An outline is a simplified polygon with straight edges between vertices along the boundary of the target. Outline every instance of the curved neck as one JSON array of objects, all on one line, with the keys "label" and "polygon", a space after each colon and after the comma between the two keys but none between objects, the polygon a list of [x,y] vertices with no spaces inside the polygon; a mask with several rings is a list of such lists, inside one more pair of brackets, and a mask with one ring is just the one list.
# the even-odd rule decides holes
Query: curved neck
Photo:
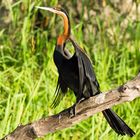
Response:
[{"label": "curved neck", "polygon": [[61,8],[61,12],[58,14],[63,18],[64,24],[64,32],[62,34],[58,36],[57,41],[57,45],[58,45],[62,47],[64,46],[65,41],[69,38],[71,29],[70,24],[69,16],[68,15],[66,11],[62,9]]},{"label": "curved neck", "polygon": [[59,35],[57,39],[57,46],[62,47],[63,47],[66,40],[67,40],[67,35],[66,37],[63,33],[62,35]]},{"label": "curved neck", "polygon": [[60,9],[62,10],[58,12],[58,16],[59,15],[63,18],[64,24],[64,31],[62,35],[67,37],[65,38],[68,38],[70,35],[70,30],[71,30],[69,17],[67,13],[64,9]]},{"label": "curved neck", "polygon": [[68,38],[70,34],[70,22],[68,16],[64,15],[66,16],[63,16],[64,24],[64,30],[63,35],[67,36]]}]

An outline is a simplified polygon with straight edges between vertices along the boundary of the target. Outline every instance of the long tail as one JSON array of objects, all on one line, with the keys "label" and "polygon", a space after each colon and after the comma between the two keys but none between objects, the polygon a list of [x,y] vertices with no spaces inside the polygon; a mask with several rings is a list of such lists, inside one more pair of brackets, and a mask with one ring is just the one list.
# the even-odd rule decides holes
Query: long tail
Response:
[{"label": "long tail", "polygon": [[126,134],[130,136],[131,138],[135,133],[122,119],[114,112],[110,109],[107,109],[102,112],[107,121],[113,130],[117,133],[122,135],[126,135]]}]

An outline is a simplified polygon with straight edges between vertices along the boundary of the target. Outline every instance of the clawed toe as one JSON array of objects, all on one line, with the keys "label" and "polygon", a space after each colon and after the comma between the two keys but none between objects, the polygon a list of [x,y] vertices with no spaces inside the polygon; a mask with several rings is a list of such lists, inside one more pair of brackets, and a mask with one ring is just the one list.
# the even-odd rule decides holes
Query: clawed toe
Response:
[{"label": "clawed toe", "polygon": [[74,104],[70,109],[70,118],[74,117],[76,114],[76,110],[75,112],[76,108],[75,110],[76,106],[76,104]]}]

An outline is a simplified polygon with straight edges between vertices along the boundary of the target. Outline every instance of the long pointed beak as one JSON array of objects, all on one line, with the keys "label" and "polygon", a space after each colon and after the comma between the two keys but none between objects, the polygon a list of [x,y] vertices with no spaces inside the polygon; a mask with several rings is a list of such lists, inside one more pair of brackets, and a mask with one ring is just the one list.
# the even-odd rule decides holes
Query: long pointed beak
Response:
[{"label": "long pointed beak", "polygon": [[58,14],[59,14],[59,11],[54,8],[48,7],[44,7],[36,6],[36,8],[48,11]]}]

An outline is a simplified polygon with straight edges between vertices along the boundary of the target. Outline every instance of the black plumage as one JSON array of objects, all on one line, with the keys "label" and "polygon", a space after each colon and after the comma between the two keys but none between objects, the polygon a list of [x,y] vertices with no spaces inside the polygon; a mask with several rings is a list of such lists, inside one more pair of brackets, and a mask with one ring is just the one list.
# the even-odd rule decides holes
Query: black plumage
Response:
[{"label": "black plumage", "polygon": [[[75,48],[75,52],[73,56],[71,58],[67,58],[63,55],[56,49],[54,53],[54,61],[58,69],[59,75],[58,81],[58,85],[57,89],[60,89],[62,90],[57,90],[57,92],[56,92],[58,96],[56,96],[57,102],[58,104],[62,98],[57,98],[59,97],[63,97],[66,93],[67,92],[67,88],[69,88],[74,91],[77,100],[76,101],[78,104],[80,100],[88,98],[97,94],[98,94],[102,93],[100,91],[99,85],[92,67],[92,65],[88,57],[87,56],[81,49],[74,40],[70,39],[70,40]],[[131,138],[135,133],[117,114],[110,109],[107,109],[103,111],[102,112],[106,119],[109,124],[114,131],[119,134],[123,135],[128,134]],[[57,105],[55,101],[54,103],[55,107]]]},{"label": "black plumage", "polygon": [[[74,93],[76,97],[76,103],[78,103],[84,99],[84,100],[93,96],[101,93],[99,85],[94,72],[93,69],[92,64],[89,58],[73,39],[70,36],[70,23],[68,15],[65,10],[63,10],[60,8],[46,8],[38,7],[41,9],[48,10],[62,16],[64,20],[64,33],[58,37],[57,42],[54,53],[54,60],[55,64],[57,67],[59,75],[58,81],[55,94],[56,94],[55,99],[52,106],[56,107],[67,92],[67,89],[70,88]],[[107,109],[102,112],[106,119],[109,124],[114,131],[119,134],[124,135],[126,134],[132,137],[135,134],[133,130],[127,126],[127,124],[115,113],[110,109]],[[67,39],[71,42],[75,49],[75,53],[72,57],[70,56],[68,51],[65,47]]]},{"label": "black plumage", "polygon": [[[100,93],[99,85],[98,83],[92,67],[92,65],[88,57],[76,43],[76,42],[71,39],[70,40],[75,48],[75,52],[73,56],[71,57],[70,57],[65,53],[62,55],[63,47],[60,47],[56,46],[56,48],[54,52],[54,61],[58,69],[59,75],[58,82],[56,90],[57,91],[56,94],[58,99],[58,93],[60,97],[62,95],[60,94],[65,94],[67,90],[67,88],[69,88],[74,91],[74,93],[76,97],[76,102],[78,103],[81,99],[85,99],[90,97],[96,94]],[[61,92],[57,89],[61,89],[62,92]],[[64,53],[66,50],[64,46],[64,48]],[[58,104],[61,101],[57,101]],[[67,51],[68,53],[68,50]]]}]

